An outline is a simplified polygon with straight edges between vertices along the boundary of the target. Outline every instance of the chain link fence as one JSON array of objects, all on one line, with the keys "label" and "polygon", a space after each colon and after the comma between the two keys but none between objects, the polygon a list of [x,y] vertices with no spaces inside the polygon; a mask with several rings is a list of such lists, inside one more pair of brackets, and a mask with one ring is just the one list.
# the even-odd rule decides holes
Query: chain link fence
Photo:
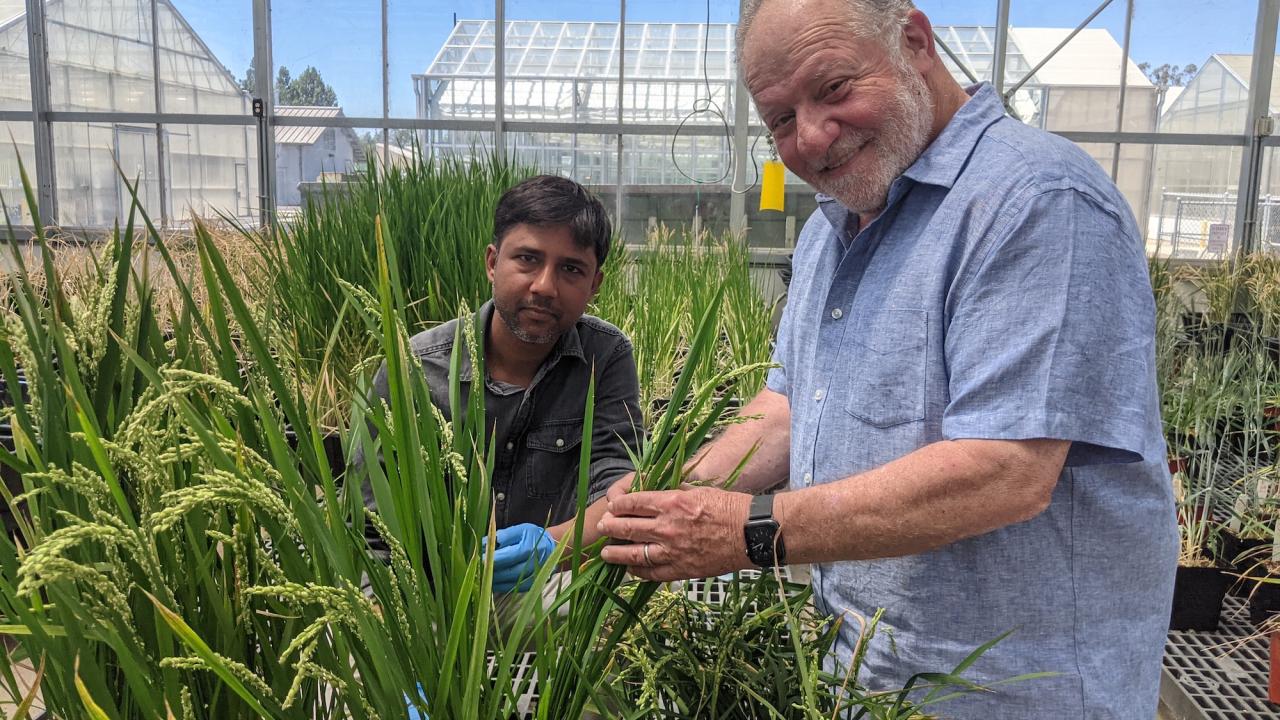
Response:
[{"label": "chain link fence", "polygon": [[[1203,258],[1214,259],[1228,256],[1234,248],[1233,229],[1238,198],[1233,193],[1182,193],[1162,192],[1158,215],[1154,218],[1155,230],[1154,240],[1162,256],[1185,258]],[[1259,232],[1258,250],[1274,253],[1280,252],[1280,195],[1265,195],[1258,198],[1257,220]]]}]

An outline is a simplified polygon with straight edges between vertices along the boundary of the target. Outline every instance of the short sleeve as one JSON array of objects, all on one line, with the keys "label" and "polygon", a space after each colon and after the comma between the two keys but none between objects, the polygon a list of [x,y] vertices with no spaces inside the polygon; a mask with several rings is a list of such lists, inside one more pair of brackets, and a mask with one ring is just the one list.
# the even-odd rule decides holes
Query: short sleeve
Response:
[{"label": "short sleeve", "polygon": [[1132,219],[1119,216],[1079,190],[1061,189],[1037,194],[1011,208],[1008,216],[993,228],[993,241],[959,278],[949,300],[944,342],[950,395],[941,429],[945,438],[1023,439],[1050,438],[1072,441],[1068,466],[1135,462],[1159,453],[1160,426],[1154,367],[1154,304],[1144,255]]}]

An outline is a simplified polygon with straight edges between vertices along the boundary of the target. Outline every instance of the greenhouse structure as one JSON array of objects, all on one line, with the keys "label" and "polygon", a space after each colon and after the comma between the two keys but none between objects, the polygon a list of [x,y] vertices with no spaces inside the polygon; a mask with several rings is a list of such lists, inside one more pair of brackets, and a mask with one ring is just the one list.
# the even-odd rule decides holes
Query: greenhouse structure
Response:
[{"label": "greenhouse structure", "polygon": [[506,0],[0,0],[0,720],[724,720],[1122,718],[1126,720],[1280,720],[1280,0],[735,0],[536,3]]}]

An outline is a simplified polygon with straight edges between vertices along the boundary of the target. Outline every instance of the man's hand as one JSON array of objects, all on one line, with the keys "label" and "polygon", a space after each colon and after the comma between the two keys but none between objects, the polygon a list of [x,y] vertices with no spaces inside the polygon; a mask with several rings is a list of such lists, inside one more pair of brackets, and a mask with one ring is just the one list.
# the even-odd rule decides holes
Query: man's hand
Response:
[{"label": "man's hand", "polygon": [[629,493],[629,484],[618,483],[609,489],[607,510],[598,527],[602,534],[628,543],[607,545],[601,550],[601,558],[608,562],[628,566],[628,571],[641,579],[659,581],[708,577],[750,567],[746,553],[743,527],[748,517],[751,495],[706,487],[692,487],[671,491]]},{"label": "man's hand", "polygon": [[[527,591],[531,586],[535,575],[554,550],[556,542],[544,528],[533,524],[525,523],[496,530],[497,549],[493,556],[494,571],[493,586],[494,592]],[[487,543],[487,537],[482,539],[482,544]]]}]

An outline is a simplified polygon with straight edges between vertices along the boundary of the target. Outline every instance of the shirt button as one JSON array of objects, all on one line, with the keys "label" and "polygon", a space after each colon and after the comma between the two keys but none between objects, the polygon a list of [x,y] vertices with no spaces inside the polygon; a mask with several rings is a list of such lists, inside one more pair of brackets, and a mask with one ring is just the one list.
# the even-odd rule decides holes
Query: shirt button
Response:
[{"label": "shirt button", "polygon": [[831,317],[838,320],[842,317],[843,313],[841,308],[834,308],[831,312]]},{"label": "shirt button", "polygon": [[505,446],[508,451],[512,450],[514,448],[514,444],[511,442],[507,442]]},{"label": "shirt button", "polygon": [[561,438],[557,438],[555,442],[556,447],[563,447],[565,444],[564,440]]},{"label": "shirt button", "polygon": [[824,395],[823,390],[819,389],[814,393],[814,397],[815,401],[821,401]]},{"label": "shirt button", "polygon": [[505,500],[505,493],[499,491],[496,495],[496,501],[501,502]]},{"label": "shirt button", "polygon": [[807,486],[812,484],[812,475],[809,473],[805,473],[803,477],[803,483]]}]

